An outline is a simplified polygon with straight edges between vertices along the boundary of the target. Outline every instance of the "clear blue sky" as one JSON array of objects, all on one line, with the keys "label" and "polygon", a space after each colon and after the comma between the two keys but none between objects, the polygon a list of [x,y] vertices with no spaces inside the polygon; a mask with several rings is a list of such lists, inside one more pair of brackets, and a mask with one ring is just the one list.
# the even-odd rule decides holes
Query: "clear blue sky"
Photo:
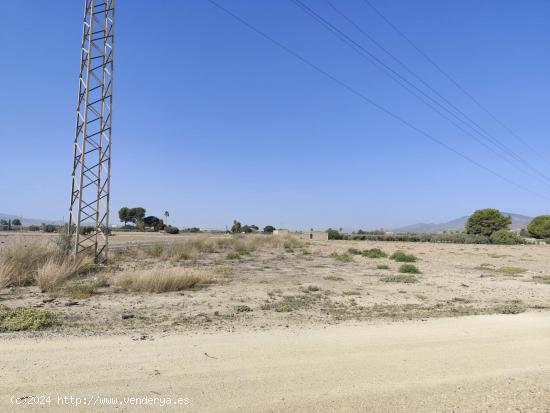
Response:
[{"label": "clear blue sky", "polygon": [[[464,215],[479,207],[496,207],[506,211],[528,214],[549,213],[549,202],[502,181],[440,147],[372,107],[216,9],[205,0],[167,1],[117,0],[112,186],[112,218],[121,206],[144,206],[150,214],[161,215],[166,208],[179,226],[223,227],[235,218],[247,223],[295,228],[325,227],[386,228],[421,221],[438,222]],[[0,211],[31,217],[58,219],[67,215],[83,1],[71,0],[45,1],[3,1],[0,25],[2,56],[0,67]],[[550,2],[541,0],[386,1],[372,0],[375,5],[461,84],[549,160],[550,158],[550,24]],[[511,167],[427,108],[344,45],[290,1],[217,0],[254,25],[371,98],[484,165],[540,194],[550,197],[550,186]],[[550,168],[477,108],[385,24],[362,0],[348,0],[335,2],[363,28],[495,136],[550,177]],[[386,62],[394,64],[320,0],[303,0]]]}]

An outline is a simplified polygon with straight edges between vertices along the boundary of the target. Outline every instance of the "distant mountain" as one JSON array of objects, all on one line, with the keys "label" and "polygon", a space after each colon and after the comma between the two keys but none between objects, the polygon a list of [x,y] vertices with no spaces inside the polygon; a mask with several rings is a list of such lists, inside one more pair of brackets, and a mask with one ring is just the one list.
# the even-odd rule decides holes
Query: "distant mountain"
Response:
[{"label": "distant mountain", "polygon": [[[394,229],[392,231],[397,232],[434,233],[452,230],[456,230],[460,231],[464,229],[468,216],[464,216],[444,223],[419,223]],[[526,228],[528,224],[532,219],[532,217],[511,213],[503,212],[504,215],[510,215],[512,218],[512,223],[509,229],[516,230]]]},{"label": "distant mountain", "polygon": [[48,224],[59,225],[63,224],[63,222],[59,220],[38,219],[32,218],[28,218],[16,215],[9,214],[0,212],[0,219],[8,220],[12,220],[16,218],[20,219],[22,223],[24,226],[31,225],[39,225],[43,223]]}]

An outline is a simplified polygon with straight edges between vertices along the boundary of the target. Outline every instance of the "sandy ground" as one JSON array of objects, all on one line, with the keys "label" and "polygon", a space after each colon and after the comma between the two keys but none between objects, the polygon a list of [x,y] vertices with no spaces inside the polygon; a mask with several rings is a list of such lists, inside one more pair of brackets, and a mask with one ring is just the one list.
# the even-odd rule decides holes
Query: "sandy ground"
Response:
[{"label": "sandy ground", "polygon": [[[1,343],[0,374],[0,411],[112,412],[155,411],[223,412],[305,411],[316,412],[357,411],[380,412],[549,412],[550,405],[550,314],[529,312],[517,315],[472,316],[400,323],[352,324],[305,329],[275,329],[269,332],[213,333],[158,335],[145,340],[133,340],[130,336],[56,337],[40,340],[22,337]],[[124,397],[183,399],[180,406],[124,406]],[[43,406],[12,405],[10,396],[51,396],[49,405],[43,398]],[[58,405],[58,395],[85,399],[96,406]],[[118,405],[102,405],[98,398],[117,398]]]}]

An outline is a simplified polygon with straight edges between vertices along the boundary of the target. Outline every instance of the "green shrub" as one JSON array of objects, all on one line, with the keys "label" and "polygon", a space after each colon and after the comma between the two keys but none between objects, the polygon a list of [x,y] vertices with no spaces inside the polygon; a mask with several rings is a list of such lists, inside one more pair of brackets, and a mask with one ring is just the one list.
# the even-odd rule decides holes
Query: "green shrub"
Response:
[{"label": "green shrub", "polygon": [[370,249],[363,251],[362,255],[366,257],[375,259],[376,258],[380,258],[387,257],[387,254],[380,249],[378,248],[374,248]]},{"label": "green shrub", "polygon": [[239,313],[246,312],[250,312],[253,310],[247,305],[239,305],[235,307],[236,312]]},{"label": "green shrub", "polygon": [[519,244],[523,243],[523,240],[515,233],[511,231],[504,229],[500,229],[502,230],[495,231],[490,237],[492,244],[512,245]]},{"label": "green shrub", "polygon": [[177,227],[169,226],[165,226],[164,231],[169,234],[177,234],[179,233],[179,229]]},{"label": "green shrub", "polygon": [[498,209],[489,208],[477,210],[469,217],[465,226],[465,229],[468,234],[474,234],[490,236],[495,232],[499,230],[506,229],[511,223],[511,217],[503,215]]},{"label": "green shrub", "polygon": [[36,330],[54,325],[56,321],[54,314],[52,312],[38,309],[21,307],[13,309],[13,310],[3,305],[0,305],[0,325],[10,331]]},{"label": "green shrub", "polygon": [[417,261],[417,257],[411,254],[407,254],[404,252],[400,250],[398,250],[391,255],[390,258],[391,259],[397,262],[415,262]]},{"label": "green shrub", "polygon": [[380,264],[379,266],[378,264],[376,268],[378,269],[385,270],[387,270],[391,268],[387,265],[385,264]]},{"label": "green shrub", "polygon": [[42,228],[41,226],[42,231],[47,233],[51,233],[55,232],[57,228],[55,225],[47,224],[42,224]]},{"label": "green shrub", "polygon": [[28,228],[28,230],[33,232],[40,231],[40,226],[36,225],[30,225]]},{"label": "green shrub", "polygon": [[329,240],[341,240],[343,239],[343,235],[337,230],[330,228],[327,231]]},{"label": "green shrub", "polygon": [[411,264],[404,264],[399,267],[399,272],[402,273],[408,273],[417,274],[421,272],[419,270],[415,265]]},{"label": "green shrub", "polygon": [[542,239],[546,239],[550,238],[550,215],[542,215],[534,218],[528,225],[527,230],[531,234],[536,238]]}]

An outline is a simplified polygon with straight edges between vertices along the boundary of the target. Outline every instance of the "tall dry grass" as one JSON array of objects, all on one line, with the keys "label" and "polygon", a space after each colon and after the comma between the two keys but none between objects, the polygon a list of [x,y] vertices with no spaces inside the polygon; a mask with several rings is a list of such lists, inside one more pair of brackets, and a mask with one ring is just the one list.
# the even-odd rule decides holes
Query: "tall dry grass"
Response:
[{"label": "tall dry grass", "polygon": [[36,281],[42,292],[56,292],[70,279],[90,269],[93,263],[93,259],[91,257],[83,255],[69,256],[59,256],[50,258],[41,266],[37,269]]},{"label": "tall dry grass", "polygon": [[146,270],[130,272],[119,275],[114,278],[114,284],[120,287],[137,292],[150,292],[159,293],[189,289],[201,284],[210,284],[216,282],[216,275],[214,271],[206,269],[193,269],[177,267],[169,268],[155,268]]},{"label": "tall dry grass", "polygon": [[173,261],[196,260],[204,253],[235,253],[239,255],[247,255],[259,249],[267,249],[280,248],[291,249],[304,247],[304,243],[296,238],[291,236],[276,236],[259,234],[249,235],[238,234],[222,237],[216,237],[200,236],[181,242],[170,244],[155,244],[146,249],[146,254],[151,257]]},{"label": "tall dry grass", "polygon": [[33,284],[39,267],[40,267],[47,261],[49,257],[58,255],[57,249],[53,246],[44,242],[34,241],[30,242],[19,238],[12,243],[0,249],[0,288],[16,286],[25,286]]}]

